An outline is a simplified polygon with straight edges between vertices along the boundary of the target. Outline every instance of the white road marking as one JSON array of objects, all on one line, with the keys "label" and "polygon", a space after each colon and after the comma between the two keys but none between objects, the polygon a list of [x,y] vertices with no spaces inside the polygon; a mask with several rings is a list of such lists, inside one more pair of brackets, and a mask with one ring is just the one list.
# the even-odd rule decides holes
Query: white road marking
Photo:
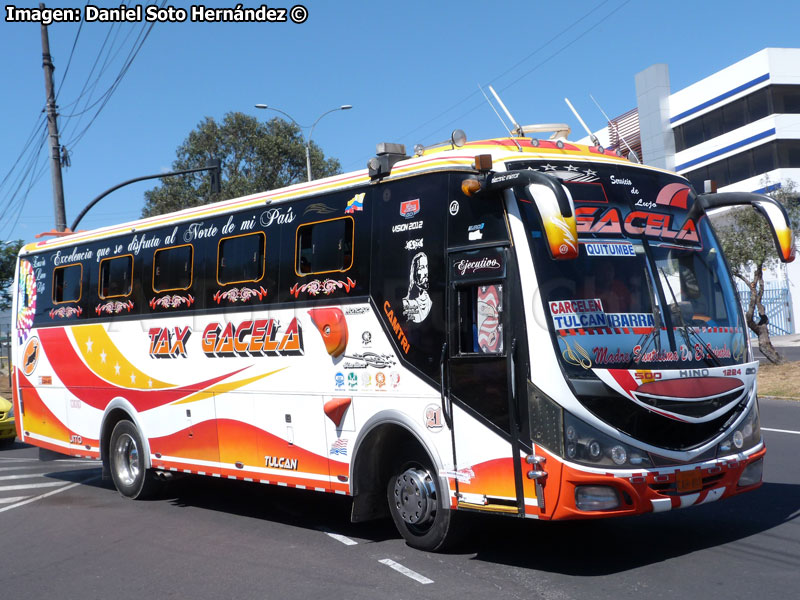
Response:
[{"label": "white road marking", "polygon": [[[83,484],[100,479],[100,474],[81,481],[64,486],[60,488],[19,502],[2,508],[0,508],[0,513],[14,509],[31,503],[63,492]],[[8,487],[0,488],[1,489],[6,490],[11,489]],[[60,481],[57,485],[61,485]]]},{"label": "white road marking", "polygon": [[379,562],[412,579],[422,584],[429,584],[434,583],[434,581],[390,559],[381,559]]},{"label": "white road marking", "polygon": [[[0,467],[0,472],[14,471],[25,470],[33,468],[37,468],[29,465],[24,466],[2,467]],[[49,470],[52,470],[50,465],[42,465],[41,469],[42,468]]]},{"label": "white road marking", "polygon": [[325,534],[334,539],[344,544],[349,546],[358,544],[359,543],[343,535],[338,534],[323,530],[322,530]]},{"label": "white road marking", "polygon": [[65,485],[65,482],[61,481],[56,482],[52,482],[32,484],[22,485],[0,486],[0,491],[8,491],[17,490],[34,489],[39,488],[61,486]]},{"label": "white road marking", "polygon": [[25,479],[43,477],[43,476],[52,474],[52,471],[47,473],[29,473],[18,475],[8,475],[0,476],[0,481],[11,480]]},{"label": "white road marking", "polygon": [[761,427],[761,430],[764,431],[776,432],[793,434],[798,435],[800,435],[800,431],[787,430],[781,429],[777,429]]},{"label": "white road marking", "polygon": [[23,500],[27,498],[27,496],[15,496],[17,497],[0,498],[0,504],[8,504],[16,502]]}]

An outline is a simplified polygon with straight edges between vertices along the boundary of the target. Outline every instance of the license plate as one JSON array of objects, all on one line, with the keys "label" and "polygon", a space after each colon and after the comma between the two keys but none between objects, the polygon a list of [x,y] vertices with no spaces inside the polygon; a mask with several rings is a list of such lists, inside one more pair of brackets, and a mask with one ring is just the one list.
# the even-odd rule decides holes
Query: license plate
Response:
[{"label": "license plate", "polygon": [[691,471],[679,471],[676,475],[676,485],[678,493],[685,493],[698,491],[702,489],[702,479],[701,472],[697,470],[693,470]]}]

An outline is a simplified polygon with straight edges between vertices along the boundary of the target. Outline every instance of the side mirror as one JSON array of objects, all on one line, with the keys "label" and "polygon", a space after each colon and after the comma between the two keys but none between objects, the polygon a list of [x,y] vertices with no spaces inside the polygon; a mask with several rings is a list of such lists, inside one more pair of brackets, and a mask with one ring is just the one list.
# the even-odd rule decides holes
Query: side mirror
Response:
[{"label": "side mirror", "polygon": [[569,191],[556,179],[545,174],[530,170],[491,173],[487,178],[485,185],[481,185],[480,190],[490,192],[512,189],[518,198],[535,205],[541,218],[550,254],[554,260],[568,260],[577,258],[579,250],[574,204]]},{"label": "side mirror", "polygon": [[[788,215],[784,206],[774,199],[764,195],[744,192],[729,192],[728,193],[698,194],[692,213],[696,213],[700,210],[706,211],[711,209],[731,206],[750,205],[760,213],[769,223],[778,256],[781,261],[787,263],[793,261],[796,253],[795,238]],[[692,214],[696,217],[700,215]]]},{"label": "side mirror", "polygon": [[572,198],[568,191],[559,184],[570,205],[570,215],[565,217],[559,206],[558,196],[550,186],[534,183],[525,187],[525,193],[536,206],[541,218],[550,254],[554,260],[569,260],[577,258],[579,251],[577,231],[577,225]]}]

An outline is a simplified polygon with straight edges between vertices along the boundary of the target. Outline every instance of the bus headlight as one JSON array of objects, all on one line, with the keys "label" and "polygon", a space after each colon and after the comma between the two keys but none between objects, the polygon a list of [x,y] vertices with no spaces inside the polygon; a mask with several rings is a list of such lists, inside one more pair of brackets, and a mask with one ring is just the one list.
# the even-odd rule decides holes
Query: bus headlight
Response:
[{"label": "bus headlight", "polygon": [[729,433],[717,447],[717,456],[723,456],[742,451],[747,450],[755,446],[761,441],[761,437],[757,402],[755,402],[743,420],[733,431]]},{"label": "bus headlight", "polygon": [[645,452],[620,442],[564,411],[564,442],[566,458],[577,463],[593,466],[624,467],[648,468],[652,466],[649,455]]}]

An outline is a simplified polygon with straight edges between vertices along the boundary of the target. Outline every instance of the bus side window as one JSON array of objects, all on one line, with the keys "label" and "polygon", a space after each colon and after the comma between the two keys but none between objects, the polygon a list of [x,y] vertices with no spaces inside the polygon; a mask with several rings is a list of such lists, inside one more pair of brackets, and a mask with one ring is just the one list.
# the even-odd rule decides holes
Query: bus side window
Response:
[{"label": "bus side window", "polygon": [[159,249],[155,251],[153,263],[153,291],[158,292],[182,290],[188,289],[192,286],[193,270],[193,246],[189,244]]},{"label": "bus side window", "polygon": [[458,348],[460,354],[502,354],[504,350],[503,345],[503,284],[489,284],[464,287],[459,289],[457,298],[458,306]]},{"label": "bus side window", "polygon": [[217,274],[217,282],[221,285],[260,281],[265,275],[265,257],[266,235],[262,232],[255,233],[233,236],[220,240],[218,251]]},{"label": "bus side window", "polygon": [[100,265],[100,287],[98,294],[101,299],[117,297],[125,297],[130,295],[132,290],[133,255],[125,255],[125,256],[103,259]]},{"label": "bus side window", "polygon": [[54,304],[79,301],[82,293],[82,264],[73,264],[61,267],[56,267],[53,272],[53,284],[52,297]]},{"label": "bus side window", "polygon": [[341,271],[346,271],[352,267],[353,261],[354,222],[351,216],[301,225],[298,229],[296,236],[296,252],[295,269],[297,275],[305,275]]}]

